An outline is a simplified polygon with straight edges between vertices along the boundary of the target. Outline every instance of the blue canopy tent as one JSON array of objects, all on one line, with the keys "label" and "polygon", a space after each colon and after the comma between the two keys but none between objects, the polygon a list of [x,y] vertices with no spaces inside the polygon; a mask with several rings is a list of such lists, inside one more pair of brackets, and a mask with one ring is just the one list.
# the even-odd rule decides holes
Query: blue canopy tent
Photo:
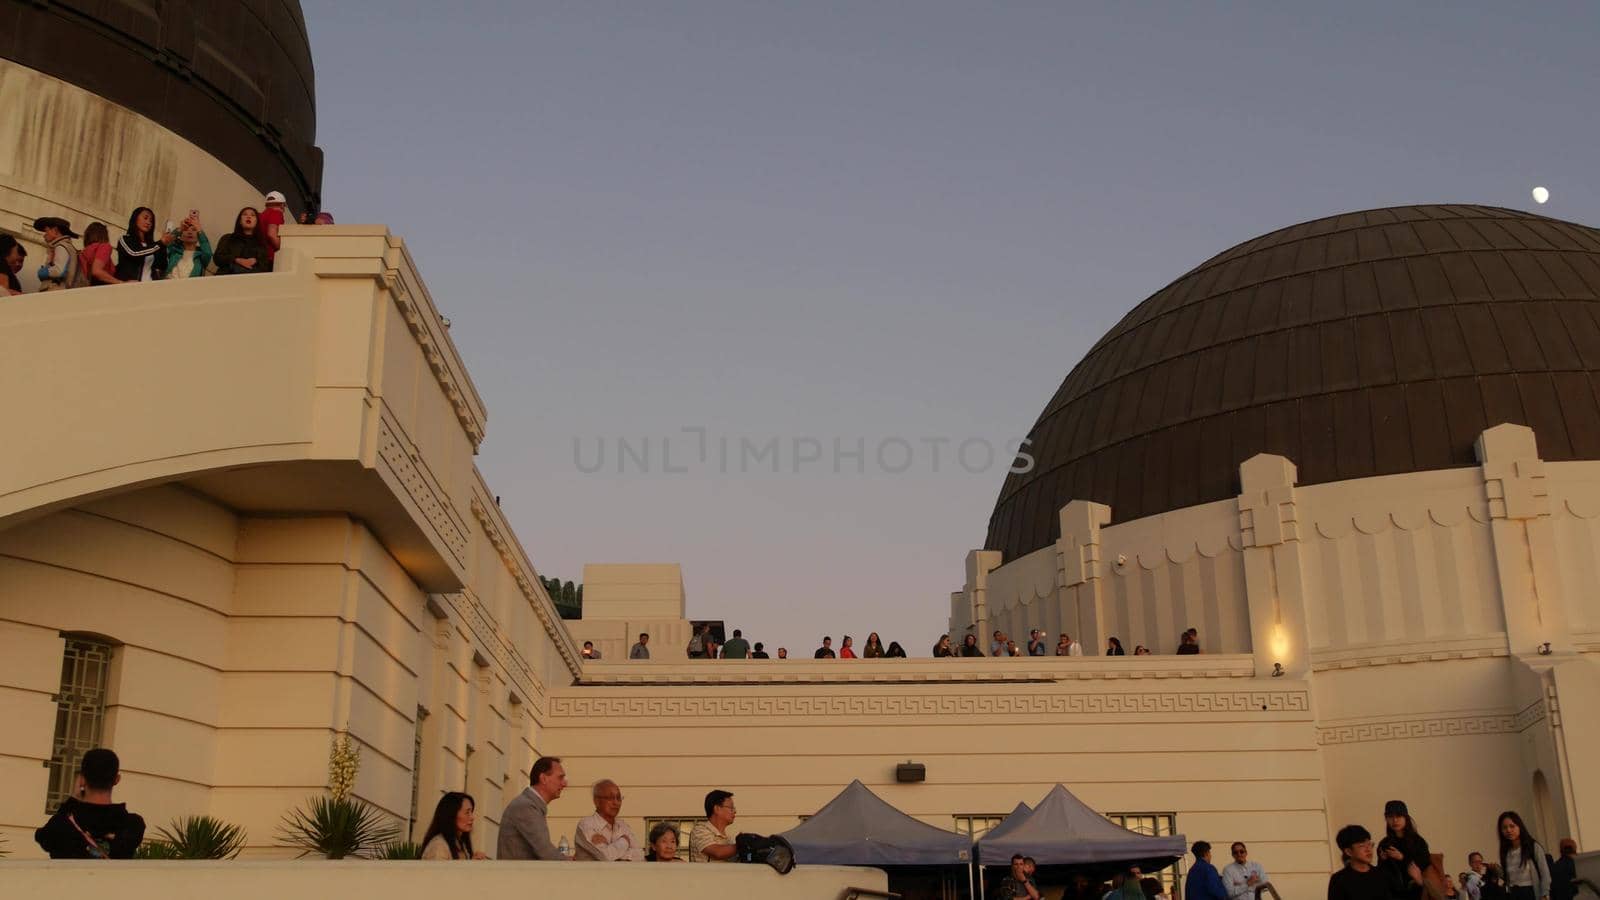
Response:
[{"label": "blue canopy tent", "polygon": [[890,805],[856,779],[803,824],[780,835],[791,844],[797,864],[873,866],[885,869],[889,876],[890,889],[911,896],[955,896],[964,888],[967,896],[973,896],[970,865],[972,843],[969,837],[921,822]]},{"label": "blue canopy tent", "polygon": [[968,865],[973,845],[968,837],[927,824],[900,811],[880,798],[856,779],[814,815],[800,825],[781,835],[793,846],[796,862],[803,864],[882,866]]},{"label": "blue canopy tent", "polygon": [[977,861],[983,865],[1007,864],[1014,853],[1033,857],[1039,865],[1073,865],[1111,868],[1140,867],[1143,872],[1158,871],[1181,859],[1186,849],[1186,839],[1183,835],[1161,836],[1141,835],[1116,825],[1078,799],[1058,783],[1031,812],[1021,816],[1015,813],[978,841],[976,847]]}]

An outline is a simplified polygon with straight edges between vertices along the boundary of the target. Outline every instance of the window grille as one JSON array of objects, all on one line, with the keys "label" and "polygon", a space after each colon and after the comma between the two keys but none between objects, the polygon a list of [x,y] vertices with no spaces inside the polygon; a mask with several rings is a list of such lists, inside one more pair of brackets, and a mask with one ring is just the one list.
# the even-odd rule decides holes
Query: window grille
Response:
[{"label": "window grille", "polygon": [[60,689],[56,696],[57,712],[49,769],[49,778],[45,810],[52,814],[74,790],[79,763],[85,751],[102,745],[109,671],[113,647],[107,643],[86,638],[68,637],[65,643]]},{"label": "window grille", "polygon": [[416,833],[415,827],[418,821],[420,797],[420,777],[423,752],[423,723],[429,714],[425,707],[417,706],[414,734],[414,743],[413,764],[411,774],[411,786],[410,813],[407,833],[415,839]]},{"label": "window grille", "polygon": [[974,840],[980,839],[991,830],[1000,824],[1008,814],[1004,813],[997,814],[959,814],[954,817],[955,823],[954,830],[958,833],[965,835]]}]

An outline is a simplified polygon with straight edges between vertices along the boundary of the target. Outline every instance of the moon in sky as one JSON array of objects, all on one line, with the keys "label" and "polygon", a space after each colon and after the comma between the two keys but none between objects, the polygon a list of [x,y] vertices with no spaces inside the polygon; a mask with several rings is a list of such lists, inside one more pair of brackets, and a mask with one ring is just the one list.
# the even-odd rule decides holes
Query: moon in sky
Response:
[{"label": "moon in sky", "polygon": [[1532,189],[1532,196],[1535,202],[1542,205],[1549,200],[1550,193],[1545,187],[1537,186]]}]

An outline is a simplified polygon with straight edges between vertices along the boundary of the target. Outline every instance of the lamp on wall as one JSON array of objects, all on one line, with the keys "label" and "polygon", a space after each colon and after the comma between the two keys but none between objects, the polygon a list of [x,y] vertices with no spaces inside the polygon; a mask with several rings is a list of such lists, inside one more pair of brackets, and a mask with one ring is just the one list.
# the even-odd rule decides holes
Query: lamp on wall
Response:
[{"label": "lamp on wall", "polygon": [[1550,642],[1544,642],[1538,646],[1537,651],[1539,655],[1547,656],[1552,654],[1552,647]]},{"label": "lamp on wall", "polygon": [[1284,669],[1282,663],[1276,662],[1273,665],[1273,669],[1271,673],[1271,677],[1281,677],[1286,674]]},{"label": "lamp on wall", "polygon": [[[1289,643],[1286,633],[1281,625],[1274,625],[1269,638],[1269,648],[1275,659],[1280,660],[1287,656],[1289,649]],[[1271,677],[1281,677],[1286,673],[1282,661],[1274,661]]]},{"label": "lamp on wall", "polygon": [[924,764],[908,761],[907,763],[896,765],[896,781],[902,783],[912,783],[925,781],[926,773]]}]

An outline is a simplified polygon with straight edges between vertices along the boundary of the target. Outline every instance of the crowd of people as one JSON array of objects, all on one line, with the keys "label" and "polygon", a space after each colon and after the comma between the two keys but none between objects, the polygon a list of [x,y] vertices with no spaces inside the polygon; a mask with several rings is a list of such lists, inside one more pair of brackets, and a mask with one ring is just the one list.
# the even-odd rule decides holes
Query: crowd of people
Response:
[{"label": "crowd of people", "polygon": [[[949,635],[941,635],[930,653],[933,658],[969,657],[1066,656],[1080,657],[1085,655],[1084,645],[1063,631],[1053,647],[1048,642],[1048,634],[1040,629],[1031,629],[1025,648],[997,629],[986,653],[975,634],[967,634],[960,646],[953,645]],[[684,650],[689,659],[773,659],[762,642],[749,643],[740,629],[734,629],[731,639],[719,644],[711,623],[699,623]],[[905,658],[909,655],[898,641],[890,641],[886,646],[877,632],[871,632],[858,650],[852,635],[844,635],[836,650],[831,636],[824,636],[813,654],[814,659]],[[1183,634],[1175,652],[1179,655],[1201,654],[1197,629],[1189,628]],[[627,656],[634,661],[651,659],[649,633],[641,633]],[[1114,636],[1108,638],[1104,656],[1128,656],[1120,640]],[[601,654],[591,641],[584,641],[581,654],[585,659],[601,659]],[[1137,645],[1131,654],[1137,656],[1152,655],[1145,645]],[[787,659],[789,655],[786,647],[778,647],[775,659]]]},{"label": "crowd of people", "polygon": [[[1452,880],[1443,870],[1402,800],[1385,804],[1383,837],[1378,841],[1359,823],[1340,828],[1335,839],[1344,863],[1328,880],[1328,900],[1576,900],[1576,845],[1570,837],[1559,842],[1559,858],[1551,858],[1516,811],[1505,811],[1497,817],[1498,863],[1487,863],[1481,851],[1467,854],[1468,869]],[[679,862],[684,839],[676,823],[657,821],[642,840],[621,814],[624,796],[616,781],[604,778],[592,784],[593,813],[579,820],[570,839],[552,840],[548,805],[562,796],[569,783],[561,758],[545,756],[532,765],[528,786],[508,803],[501,817],[495,857],[502,860]],[[112,750],[96,747],[82,756],[73,793],[35,834],[36,842],[54,859],[133,858],[145,835],[145,821],[112,798],[120,777],[119,759]],[[792,852],[781,838],[728,834],[738,814],[733,793],[716,788],[704,796],[705,818],[696,823],[687,838],[688,862],[764,862],[784,872],[793,866]],[[1184,885],[1187,900],[1282,900],[1261,864],[1251,859],[1243,841],[1230,845],[1231,862],[1219,871],[1211,861],[1211,844],[1197,840]],[[468,792],[448,792],[440,798],[422,840],[421,860],[468,861],[490,858],[473,841],[477,804]],[[1167,900],[1163,884],[1134,866],[1116,873],[1109,883],[1096,883],[1083,873],[1074,874],[1063,900]],[[1012,856],[1010,868],[988,893],[1004,900],[1041,898],[1035,860],[1020,854]]]},{"label": "crowd of people", "polygon": [[[246,206],[237,212],[231,230],[214,243],[202,225],[198,209],[190,209],[178,223],[168,222],[158,231],[155,213],[148,207],[137,207],[130,215],[125,233],[113,244],[107,224],[92,222],[79,235],[68,220],[55,216],[42,216],[32,223],[45,245],[44,258],[36,270],[41,292],[104,285],[271,271],[280,245],[279,227],[287,222],[287,200],[280,191],[266,193],[262,209]],[[27,248],[12,235],[0,234],[0,259],[5,262],[0,293],[8,297],[25,293],[18,276],[26,264]],[[335,224],[331,213],[306,211],[297,220],[302,224]],[[72,242],[82,239],[81,250]]]}]

